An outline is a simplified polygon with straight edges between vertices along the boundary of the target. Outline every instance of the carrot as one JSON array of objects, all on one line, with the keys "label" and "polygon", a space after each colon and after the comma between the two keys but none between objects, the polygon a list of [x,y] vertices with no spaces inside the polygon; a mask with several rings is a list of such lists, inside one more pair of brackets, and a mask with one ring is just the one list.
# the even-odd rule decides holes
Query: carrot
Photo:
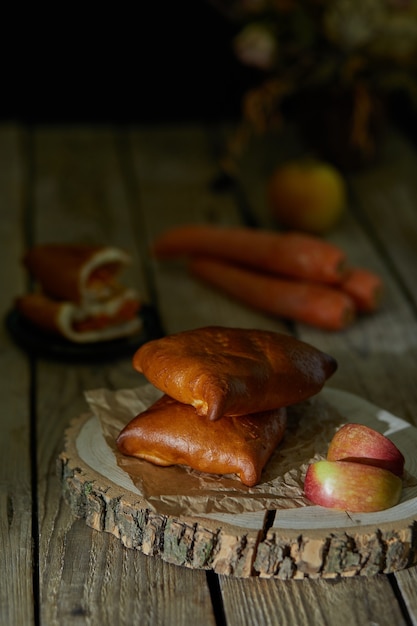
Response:
[{"label": "carrot", "polygon": [[257,310],[284,318],[301,322],[326,330],[340,330],[345,328],[354,320],[356,311],[352,299],[342,291],[326,285],[306,281],[287,279],[271,275],[263,274],[242,268],[225,262],[202,257],[194,257],[188,263],[188,269],[192,275],[221,290],[228,295]]},{"label": "carrot", "polygon": [[378,275],[369,270],[363,268],[355,267],[348,272],[347,277],[340,283],[340,288],[353,299],[359,312],[373,312],[378,308],[383,294],[383,281]]},{"label": "carrot", "polygon": [[328,283],[336,283],[341,281],[345,274],[346,264],[346,254],[336,246],[318,237],[293,231],[281,233],[244,227],[223,227],[208,225],[186,225],[172,228],[156,239],[153,244],[152,251],[157,258],[167,258],[196,255],[207,256],[242,265],[246,267],[291,277]]}]

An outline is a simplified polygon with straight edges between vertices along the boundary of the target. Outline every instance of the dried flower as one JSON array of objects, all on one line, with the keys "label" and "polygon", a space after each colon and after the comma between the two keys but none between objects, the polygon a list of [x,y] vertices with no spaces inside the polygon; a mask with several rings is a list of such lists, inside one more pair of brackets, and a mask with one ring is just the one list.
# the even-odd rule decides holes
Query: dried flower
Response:
[{"label": "dried flower", "polygon": [[417,110],[417,0],[213,0],[214,5],[238,24],[241,30],[232,43],[236,54],[242,63],[256,67],[260,70],[260,84],[245,95],[243,103],[243,124],[246,132],[239,131],[240,135],[248,137],[251,132],[266,132],[283,120],[282,107],[288,96],[315,91],[351,93],[353,109],[350,116],[353,121],[350,141],[365,154],[372,153],[371,121],[375,102],[396,89],[406,91]]},{"label": "dried flower", "polygon": [[242,63],[264,70],[269,70],[274,66],[278,48],[277,42],[272,31],[262,24],[254,23],[246,26],[234,40],[233,45],[236,55]]}]

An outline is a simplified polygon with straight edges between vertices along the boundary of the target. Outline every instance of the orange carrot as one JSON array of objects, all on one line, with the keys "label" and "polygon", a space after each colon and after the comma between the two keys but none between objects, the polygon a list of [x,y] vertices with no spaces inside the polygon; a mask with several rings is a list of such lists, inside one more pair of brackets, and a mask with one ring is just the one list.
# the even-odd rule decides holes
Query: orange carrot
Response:
[{"label": "orange carrot", "polygon": [[326,285],[305,281],[281,278],[276,276],[259,273],[206,257],[194,257],[188,263],[189,270],[193,276],[206,282],[247,305],[266,313],[288,319],[303,322],[322,329],[331,330],[339,330],[343,329],[353,322],[356,313],[354,304],[351,298],[342,291]]},{"label": "orange carrot", "polygon": [[340,288],[354,300],[357,310],[361,312],[373,312],[378,308],[383,294],[383,281],[378,275],[369,270],[362,268],[354,267],[348,272],[347,277],[340,283]]},{"label": "orange carrot", "polygon": [[172,228],[155,240],[152,249],[153,254],[160,258],[185,257],[195,255],[208,256],[266,272],[325,283],[336,283],[341,281],[345,274],[346,264],[346,254],[336,246],[318,237],[298,232],[289,232],[281,233],[265,230],[252,229],[247,227],[222,227],[210,225],[186,225]]}]

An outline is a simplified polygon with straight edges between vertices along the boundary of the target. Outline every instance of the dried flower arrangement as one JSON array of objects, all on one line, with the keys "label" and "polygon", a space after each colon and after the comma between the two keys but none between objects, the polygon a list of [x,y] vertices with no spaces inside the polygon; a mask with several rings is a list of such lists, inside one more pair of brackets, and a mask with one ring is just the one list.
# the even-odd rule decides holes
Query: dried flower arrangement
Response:
[{"label": "dried flower arrangement", "polygon": [[[285,123],[289,114],[293,114],[309,139],[314,141],[319,134],[325,155],[342,165],[361,164],[373,159],[377,147],[377,137],[382,118],[382,107],[386,95],[396,91],[405,91],[417,110],[417,0],[212,0],[212,4],[228,18],[238,25],[238,31],[232,43],[235,54],[242,63],[260,69],[260,84],[245,93],[242,108],[242,123],[230,146],[230,155],[239,153],[252,133],[264,133]],[[324,132],[321,124],[327,124]]]}]

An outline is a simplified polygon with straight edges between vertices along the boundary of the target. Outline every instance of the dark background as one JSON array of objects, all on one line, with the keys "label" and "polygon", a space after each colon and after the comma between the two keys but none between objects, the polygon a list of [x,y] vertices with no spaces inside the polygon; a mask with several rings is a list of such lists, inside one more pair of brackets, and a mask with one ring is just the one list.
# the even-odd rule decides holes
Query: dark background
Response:
[{"label": "dark background", "polygon": [[236,60],[231,49],[231,40],[236,28],[203,0],[183,2],[157,2],[132,4],[132,9],[114,8],[97,10],[97,15],[75,12],[26,16],[27,30],[21,34],[22,50],[18,39],[13,41],[1,65],[6,69],[14,62],[9,88],[2,90],[4,96],[0,98],[0,114],[3,119],[15,119],[28,122],[114,122],[121,123],[235,118],[240,115],[241,96],[247,87],[260,79],[257,72],[244,67]]},{"label": "dark background", "polygon": [[[126,6],[120,5],[78,7],[74,3],[58,10],[26,7],[23,14],[3,21],[0,85],[0,121],[14,121],[26,123],[110,123],[123,124],[198,121],[234,120],[240,117],[242,96],[249,87],[262,81],[262,77],[256,70],[243,66],[235,57],[230,44],[238,27],[225,19],[205,0],[141,2]],[[402,94],[396,94],[390,101],[390,115],[395,123],[417,142],[416,116],[409,100]]]}]

